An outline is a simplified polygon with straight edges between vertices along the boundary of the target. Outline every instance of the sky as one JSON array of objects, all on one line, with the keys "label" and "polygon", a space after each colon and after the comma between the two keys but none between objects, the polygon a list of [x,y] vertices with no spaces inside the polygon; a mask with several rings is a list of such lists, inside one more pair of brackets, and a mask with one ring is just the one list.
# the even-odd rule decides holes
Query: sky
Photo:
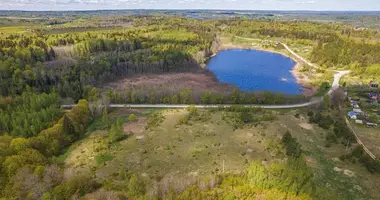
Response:
[{"label": "sky", "polygon": [[380,11],[380,0],[0,0],[0,10],[33,10],[37,11],[42,10],[91,10],[114,9],[215,9],[230,10],[234,9],[239,10],[320,10],[318,11],[332,10],[345,11],[350,10],[361,11],[365,10],[372,11]]}]

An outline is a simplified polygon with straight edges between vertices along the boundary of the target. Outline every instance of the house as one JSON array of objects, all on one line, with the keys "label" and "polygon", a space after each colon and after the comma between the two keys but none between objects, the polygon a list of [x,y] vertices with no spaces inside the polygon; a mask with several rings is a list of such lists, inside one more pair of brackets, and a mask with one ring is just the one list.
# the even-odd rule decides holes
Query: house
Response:
[{"label": "house", "polygon": [[362,110],[359,108],[355,108],[354,107],[353,112],[358,113],[356,114],[362,113]]},{"label": "house", "polygon": [[355,120],[355,123],[359,124],[363,124],[363,121],[361,120]]},{"label": "house", "polygon": [[357,119],[358,118],[358,114],[356,112],[352,111],[351,111],[346,114],[352,119]]},{"label": "house", "polygon": [[368,92],[368,97],[372,100],[377,100],[375,101],[380,100],[380,94],[372,92],[370,92],[369,94]]},{"label": "house", "polygon": [[378,125],[376,123],[366,122],[366,125],[372,127],[376,127]]},{"label": "house", "polygon": [[351,100],[350,103],[352,107],[356,108],[360,108],[360,107],[356,101]]},{"label": "house", "polygon": [[372,81],[370,81],[369,84],[370,87],[373,88],[378,88],[379,84],[378,86],[378,82]]}]

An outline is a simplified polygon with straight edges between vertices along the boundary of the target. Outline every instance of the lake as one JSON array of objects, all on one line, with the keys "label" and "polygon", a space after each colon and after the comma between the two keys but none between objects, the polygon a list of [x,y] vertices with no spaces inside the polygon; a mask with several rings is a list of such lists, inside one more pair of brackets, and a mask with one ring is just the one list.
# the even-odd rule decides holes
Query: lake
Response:
[{"label": "lake", "polygon": [[264,91],[279,92],[285,94],[289,94],[293,95],[302,93],[301,89],[302,85],[298,84],[291,71],[296,64],[292,59],[282,55],[274,53],[250,49],[251,50],[237,49],[232,49],[230,50],[224,50],[217,53],[207,64],[207,68],[215,74],[219,82],[231,84],[235,85],[243,91]]}]

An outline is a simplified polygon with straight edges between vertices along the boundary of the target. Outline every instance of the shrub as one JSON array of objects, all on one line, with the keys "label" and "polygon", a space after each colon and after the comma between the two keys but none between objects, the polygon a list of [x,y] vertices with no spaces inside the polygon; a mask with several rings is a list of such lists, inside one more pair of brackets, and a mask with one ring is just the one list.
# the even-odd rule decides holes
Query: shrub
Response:
[{"label": "shrub", "polygon": [[12,140],[10,144],[10,149],[11,147],[14,151],[19,152],[24,150],[30,147],[31,146],[29,140],[28,140],[24,138],[16,138]]},{"label": "shrub", "polygon": [[134,197],[142,195],[145,193],[145,185],[143,181],[135,174],[133,174],[130,179],[128,185],[128,195]]},{"label": "shrub", "polygon": [[128,121],[135,121],[136,119],[136,115],[134,114],[130,114],[128,117]]},{"label": "shrub", "polygon": [[380,173],[380,160],[376,159],[376,160],[373,159],[364,151],[363,146],[359,145],[361,146],[357,146],[351,153],[346,155],[342,155],[340,158],[341,160],[345,160],[347,159],[352,161],[350,162],[356,162],[357,160],[366,167],[369,172],[374,173]]},{"label": "shrub", "polygon": [[161,124],[164,120],[164,115],[163,117],[162,113],[158,112],[154,112],[150,114],[148,118],[147,126],[145,128],[146,130],[155,128],[159,126],[159,124]]},{"label": "shrub", "polygon": [[177,125],[188,124],[190,119],[190,115],[188,114],[186,114],[186,115],[178,119],[180,120],[177,121]]},{"label": "shrub", "polygon": [[325,129],[329,129],[334,122],[331,116],[329,115],[324,115],[320,113],[315,114],[311,112],[308,113],[309,119],[309,120],[311,123],[315,123],[319,125],[321,128]]},{"label": "shrub", "polygon": [[93,191],[94,191],[100,187],[100,185],[89,176],[87,175],[77,175],[67,181],[67,182],[57,186],[54,188],[53,193],[54,199],[58,200],[62,200],[71,199],[71,197],[75,194],[81,196],[82,196]]},{"label": "shrub", "polygon": [[95,159],[97,164],[101,164],[107,161],[109,161],[113,159],[114,158],[110,155],[108,154],[104,154],[99,156],[98,157],[97,155]]},{"label": "shrub", "polygon": [[286,155],[294,157],[299,158],[301,154],[301,150],[300,145],[297,141],[296,138],[292,137],[289,131],[288,131],[283,135],[282,139],[282,143],[284,144],[286,151]]},{"label": "shrub", "polygon": [[111,126],[111,129],[110,129],[108,138],[111,143],[119,141],[125,138],[126,136],[123,131],[122,128],[122,126],[120,120],[118,119],[116,123]]}]

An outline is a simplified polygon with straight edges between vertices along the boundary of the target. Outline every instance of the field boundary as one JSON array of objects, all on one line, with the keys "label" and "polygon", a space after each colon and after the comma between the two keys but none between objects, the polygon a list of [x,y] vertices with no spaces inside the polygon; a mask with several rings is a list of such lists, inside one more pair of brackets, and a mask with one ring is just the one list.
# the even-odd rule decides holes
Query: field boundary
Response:
[{"label": "field boundary", "polygon": [[376,160],[376,156],[368,149],[360,139],[352,127],[351,124],[347,118],[348,117],[345,117],[345,121],[347,125],[354,134],[358,143],[361,145],[362,145],[362,146],[364,150],[372,159]]}]

